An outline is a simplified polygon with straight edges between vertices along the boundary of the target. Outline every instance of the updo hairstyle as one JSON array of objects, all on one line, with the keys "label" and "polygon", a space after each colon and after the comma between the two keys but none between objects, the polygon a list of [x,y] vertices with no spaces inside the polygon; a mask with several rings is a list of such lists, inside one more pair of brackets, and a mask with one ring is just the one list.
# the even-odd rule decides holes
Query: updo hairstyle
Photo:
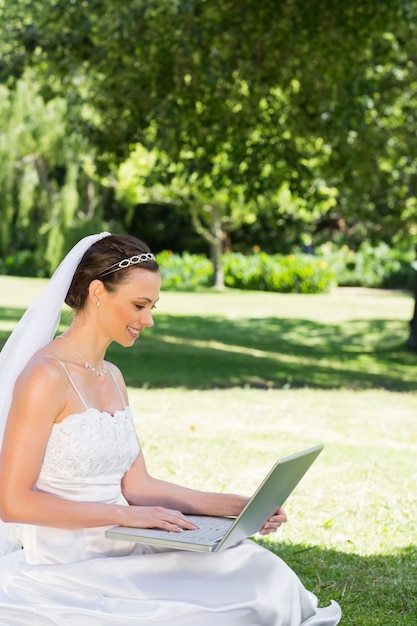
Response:
[{"label": "updo hairstyle", "polygon": [[105,273],[111,266],[136,255],[151,252],[146,243],[131,235],[125,234],[111,234],[95,242],[84,254],[75,272],[64,302],[76,312],[81,311],[84,307],[87,301],[89,285],[93,280],[98,279],[102,281],[107,291],[114,292],[120,284],[126,282],[129,273],[135,268],[139,268],[158,273],[159,269],[156,260],[146,260],[140,264],[134,265],[111,272],[102,277],[100,275]]}]

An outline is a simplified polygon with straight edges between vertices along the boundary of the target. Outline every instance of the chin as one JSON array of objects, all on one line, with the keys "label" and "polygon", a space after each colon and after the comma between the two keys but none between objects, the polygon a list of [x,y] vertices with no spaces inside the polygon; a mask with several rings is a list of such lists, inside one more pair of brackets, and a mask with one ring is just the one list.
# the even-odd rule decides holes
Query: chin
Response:
[{"label": "chin", "polygon": [[132,348],[135,343],[137,339],[136,339],[129,337],[128,338],[118,339],[120,340],[115,339],[114,341],[119,345],[124,348]]}]

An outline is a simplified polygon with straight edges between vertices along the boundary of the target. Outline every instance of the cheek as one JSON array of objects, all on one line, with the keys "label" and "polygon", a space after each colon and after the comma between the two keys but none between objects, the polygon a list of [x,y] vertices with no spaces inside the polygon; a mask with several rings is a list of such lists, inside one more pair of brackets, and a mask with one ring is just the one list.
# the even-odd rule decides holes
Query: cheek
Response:
[{"label": "cheek", "polygon": [[128,319],[132,318],[132,311],[125,308],[119,305],[115,304],[115,305],[111,307],[107,313],[105,320],[109,325],[116,323],[126,323]]}]

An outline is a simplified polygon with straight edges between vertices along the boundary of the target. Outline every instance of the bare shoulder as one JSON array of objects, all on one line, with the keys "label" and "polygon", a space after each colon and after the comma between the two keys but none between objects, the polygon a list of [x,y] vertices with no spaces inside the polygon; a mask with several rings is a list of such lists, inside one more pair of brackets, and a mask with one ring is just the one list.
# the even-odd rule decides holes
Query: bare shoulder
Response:
[{"label": "bare shoulder", "polygon": [[52,424],[65,408],[67,396],[68,382],[65,372],[59,362],[50,356],[38,354],[31,358],[17,379],[13,394],[11,407],[8,420],[12,423],[35,424],[38,429],[42,425]]},{"label": "bare shoulder", "polygon": [[62,389],[66,388],[68,384],[68,380],[62,365],[54,358],[46,354],[35,354],[29,361],[17,379],[16,386],[25,386],[26,388],[34,386],[38,390],[43,389],[56,390],[61,387]]}]

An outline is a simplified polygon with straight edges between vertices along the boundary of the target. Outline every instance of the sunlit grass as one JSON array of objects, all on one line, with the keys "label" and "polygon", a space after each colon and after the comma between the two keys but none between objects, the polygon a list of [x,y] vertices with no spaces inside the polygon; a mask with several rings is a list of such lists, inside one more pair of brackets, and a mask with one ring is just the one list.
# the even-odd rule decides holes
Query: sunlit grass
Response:
[{"label": "sunlit grass", "polygon": [[332,598],[340,601],[345,615],[343,623],[356,626],[415,625],[417,614],[416,586],[417,540],[417,470],[417,394],[374,390],[346,390],[290,389],[284,390],[230,389],[224,390],[134,389],[130,390],[138,432],[150,470],[160,477],[194,487],[251,494],[277,457],[323,441],[325,449],[286,504],[289,521],[274,538],[257,540],[281,556],[294,568],[308,588],[317,593],[324,604]]},{"label": "sunlit grass", "polygon": [[[130,391],[137,420],[137,429],[151,469],[166,478],[203,488],[251,493],[277,457],[320,442],[325,443],[325,449],[288,503],[287,509],[294,522],[283,529],[283,537],[294,542],[309,540],[324,546],[367,554],[388,552],[399,547],[405,547],[417,539],[416,471],[412,471],[417,452],[417,428],[416,423],[417,395],[378,391],[268,390],[241,389],[207,391],[159,390]],[[364,532],[364,528],[372,528],[372,533]]]}]

